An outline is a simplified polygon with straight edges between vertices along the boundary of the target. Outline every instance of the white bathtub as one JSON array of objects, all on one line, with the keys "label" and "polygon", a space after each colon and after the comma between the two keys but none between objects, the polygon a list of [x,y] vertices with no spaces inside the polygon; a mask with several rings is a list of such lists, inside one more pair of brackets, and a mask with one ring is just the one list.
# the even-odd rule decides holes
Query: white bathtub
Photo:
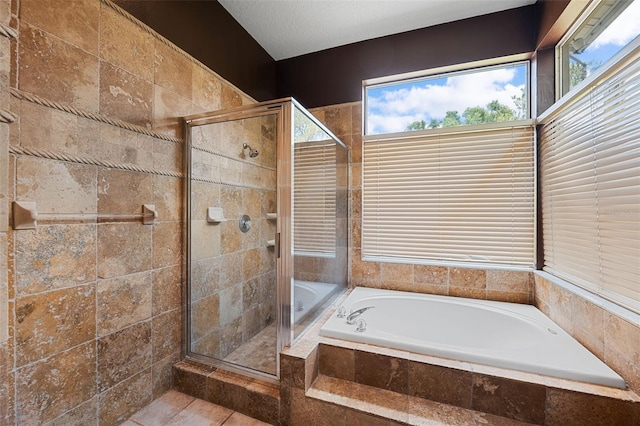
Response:
[{"label": "white bathtub", "polygon": [[296,324],[306,318],[306,316],[333,294],[334,290],[338,287],[336,284],[329,283],[294,280],[293,301],[292,308],[294,316],[294,321]]},{"label": "white bathtub", "polygon": [[366,322],[366,331],[356,331],[357,323],[348,325],[345,318],[338,318],[338,308],[321,328],[320,334],[327,337],[372,344],[424,354],[585,382],[620,388],[626,388],[622,378],[536,308],[527,305],[356,287],[343,303],[347,312],[370,306],[375,306],[358,317]]}]

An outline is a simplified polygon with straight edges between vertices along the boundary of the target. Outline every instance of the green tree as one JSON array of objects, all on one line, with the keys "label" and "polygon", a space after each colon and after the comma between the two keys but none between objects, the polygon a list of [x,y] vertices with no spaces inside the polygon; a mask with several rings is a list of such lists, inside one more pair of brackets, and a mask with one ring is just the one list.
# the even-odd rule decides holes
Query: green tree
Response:
[{"label": "green tree", "polygon": [[419,120],[411,123],[407,126],[405,130],[407,131],[424,130],[426,127],[426,121],[424,120]]},{"label": "green tree", "polygon": [[489,111],[485,108],[479,106],[466,108],[461,117],[464,119],[465,124],[478,124],[485,123],[490,121],[490,115]]},{"label": "green tree", "polygon": [[434,119],[432,118],[428,126],[431,129],[439,128],[441,125],[442,124],[440,120]]},{"label": "green tree", "polygon": [[517,118],[517,113],[512,109],[508,106],[500,103],[496,100],[492,100],[487,106],[487,110],[489,111],[489,118],[488,122],[499,122],[512,121]]},{"label": "green tree", "polygon": [[447,111],[443,120],[442,121],[442,127],[450,127],[459,126],[461,123],[461,119],[460,114],[456,111]]},{"label": "green tree", "polygon": [[516,108],[515,112],[518,119],[525,119],[527,115],[527,109],[526,88],[522,86],[520,96],[515,96],[517,95],[512,96],[512,99]]}]

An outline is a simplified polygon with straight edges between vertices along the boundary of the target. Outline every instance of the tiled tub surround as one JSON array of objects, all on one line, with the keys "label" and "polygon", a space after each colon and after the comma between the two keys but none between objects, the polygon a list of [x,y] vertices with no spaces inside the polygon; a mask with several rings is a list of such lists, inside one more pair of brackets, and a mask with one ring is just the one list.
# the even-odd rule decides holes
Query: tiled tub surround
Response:
[{"label": "tiled tub surround", "polygon": [[[320,335],[337,339],[373,344],[412,352],[556,377],[625,389],[626,385],[621,377],[533,306],[529,305],[435,295],[428,295],[369,288],[356,287],[341,304],[340,311],[333,314],[321,328]],[[349,323],[348,319],[351,311],[360,315]]]},{"label": "tiled tub surround", "polygon": [[[0,321],[0,424],[118,424],[172,386],[172,365],[180,359],[182,314],[181,303],[183,248],[181,116],[254,102],[236,89],[107,1],[0,0],[0,14],[19,35],[14,41],[0,35],[0,109],[9,109],[18,118],[10,125],[0,123],[0,159],[3,163],[0,179],[0,245],[0,293],[1,304],[8,300],[8,326]],[[14,231],[6,228],[7,205],[12,200],[36,200],[40,213],[139,213],[141,204],[155,204],[158,214],[155,225],[142,225],[140,221],[119,223],[74,222],[56,223],[40,221],[36,230]],[[7,275],[8,287],[1,280]]]}]

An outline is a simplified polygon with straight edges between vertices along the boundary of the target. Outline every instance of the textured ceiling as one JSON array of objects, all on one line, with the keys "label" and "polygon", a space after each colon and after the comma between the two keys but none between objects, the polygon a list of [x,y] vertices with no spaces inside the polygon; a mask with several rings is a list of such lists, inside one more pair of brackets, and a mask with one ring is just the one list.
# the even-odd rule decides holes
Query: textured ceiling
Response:
[{"label": "textured ceiling", "polygon": [[481,15],[533,4],[536,0],[218,0],[221,4],[276,61],[360,41]]}]

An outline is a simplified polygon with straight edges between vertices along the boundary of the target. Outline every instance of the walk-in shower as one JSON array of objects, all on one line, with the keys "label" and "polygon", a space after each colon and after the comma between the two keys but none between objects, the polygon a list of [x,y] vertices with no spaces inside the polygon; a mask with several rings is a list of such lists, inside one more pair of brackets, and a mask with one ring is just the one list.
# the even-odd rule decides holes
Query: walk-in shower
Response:
[{"label": "walk-in shower", "polygon": [[276,380],[279,376],[279,354],[282,348],[292,342],[347,287],[348,255],[348,150],[336,137],[292,98],[185,117],[186,221],[187,289],[185,296],[186,311],[184,349],[186,358],[257,377]]}]

